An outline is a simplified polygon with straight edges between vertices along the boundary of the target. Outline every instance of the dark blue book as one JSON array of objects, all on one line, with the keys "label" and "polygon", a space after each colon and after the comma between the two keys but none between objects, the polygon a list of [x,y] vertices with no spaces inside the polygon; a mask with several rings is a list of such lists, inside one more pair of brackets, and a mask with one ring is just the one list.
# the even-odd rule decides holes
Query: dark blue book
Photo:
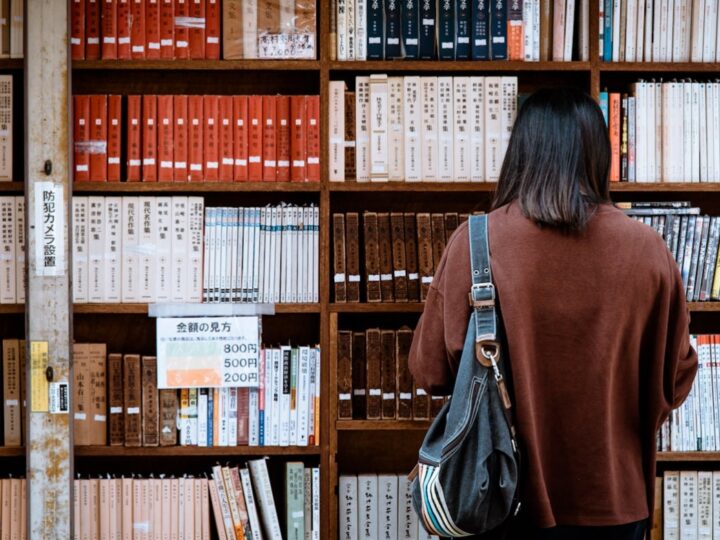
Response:
[{"label": "dark blue book", "polygon": [[420,0],[420,32],[419,55],[421,59],[435,59],[436,15],[436,0]]},{"label": "dark blue book", "polygon": [[385,0],[385,59],[402,58],[401,35],[401,13],[400,4],[401,0]]},{"label": "dark blue book", "polygon": [[604,50],[603,53],[603,60],[607,62],[612,62],[612,57],[613,45],[612,41],[613,37],[612,35],[613,25],[613,0],[605,0],[604,8],[603,41]]},{"label": "dark blue book", "polygon": [[471,0],[455,0],[456,28],[456,43],[455,58],[459,60],[466,60],[470,58],[471,17]]},{"label": "dark blue book", "polygon": [[415,59],[419,58],[419,19],[418,2],[421,0],[405,0],[402,6],[401,12],[402,28],[402,36],[404,53],[404,57],[410,59]]},{"label": "dark blue book", "polygon": [[489,60],[488,36],[489,18],[489,2],[485,0],[471,0],[471,58],[474,60]]},{"label": "dark blue book", "polygon": [[491,46],[490,55],[493,60],[505,60],[508,58],[507,33],[507,0],[490,0],[491,11],[490,22],[490,28]]},{"label": "dark blue book", "polygon": [[455,60],[455,11],[454,7],[455,0],[440,0],[440,4],[438,26],[439,43],[438,44],[438,55],[441,60]]},{"label": "dark blue book", "polygon": [[384,49],[383,51],[384,41],[383,37],[384,31],[384,17],[383,0],[369,0],[367,15],[367,59],[384,59]]}]

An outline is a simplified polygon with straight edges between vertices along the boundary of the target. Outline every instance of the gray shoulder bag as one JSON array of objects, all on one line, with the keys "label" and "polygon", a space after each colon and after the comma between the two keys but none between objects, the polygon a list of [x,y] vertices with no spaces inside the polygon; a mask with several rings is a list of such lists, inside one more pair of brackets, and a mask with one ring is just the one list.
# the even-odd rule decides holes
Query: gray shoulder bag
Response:
[{"label": "gray shoulder bag", "polygon": [[519,510],[518,492],[519,456],[511,414],[511,404],[505,381],[505,369],[501,357],[500,326],[496,309],[496,296],[491,274],[488,243],[487,214],[469,217],[469,229],[472,287],[468,297],[472,310],[452,397],[430,426],[419,452],[418,464],[413,472],[412,493],[414,506],[428,533],[445,537],[461,537],[482,534],[498,527]]}]

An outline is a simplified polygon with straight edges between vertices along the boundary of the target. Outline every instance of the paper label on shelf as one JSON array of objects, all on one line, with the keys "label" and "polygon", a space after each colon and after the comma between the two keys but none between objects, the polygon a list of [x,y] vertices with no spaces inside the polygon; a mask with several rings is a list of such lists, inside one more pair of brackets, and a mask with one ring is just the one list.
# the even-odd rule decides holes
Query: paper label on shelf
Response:
[{"label": "paper label on shelf", "polygon": [[47,341],[31,341],[30,346],[31,382],[31,412],[48,412],[49,408],[49,390],[48,381],[46,375],[46,370],[48,366],[49,352]]},{"label": "paper label on shelf", "polygon": [[[39,236],[34,253],[34,260],[31,266],[36,276],[60,276],[64,274],[66,265],[65,256],[65,217],[64,190],[63,185],[52,182],[40,181],[35,183],[34,221],[33,225],[39,230]],[[45,399],[47,399],[47,386],[44,387]],[[46,405],[44,411],[48,410]]]},{"label": "paper label on shelf", "polygon": [[67,414],[69,411],[69,385],[65,380],[60,382],[53,382],[49,383],[49,412],[53,414]]},{"label": "paper label on shelf", "polygon": [[158,388],[251,387],[257,387],[259,383],[258,359],[260,344],[260,319],[256,316],[236,316],[232,317],[185,317],[157,318]]}]

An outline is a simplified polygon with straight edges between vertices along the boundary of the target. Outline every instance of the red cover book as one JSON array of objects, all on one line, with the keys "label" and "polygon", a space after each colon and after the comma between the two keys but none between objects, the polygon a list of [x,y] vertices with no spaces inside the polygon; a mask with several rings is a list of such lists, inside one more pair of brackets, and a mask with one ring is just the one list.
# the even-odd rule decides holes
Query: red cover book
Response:
[{"label": "red cover book", "polygon": [[206,0],[205,13],[205,19],[206,23],[205,28],[205,51],[204,58],[209,59],[220,59],[220,43],[221,21],[220,13],[221,7],[220,0]]},{"label": "red cover book", "polygon": [[89,149],[89,181],[107,181],[107,145],[108,141],[107,120],[107,108],[108,104],[106,95],[90,95],[90,129],[89,127],[91,145]]},{"label": "red cover book", "polygon": [[73,118],[74,140],[74,181],[85,181],[89,180],[89,161],[88,144],[90,136],[90,127],[89,123],[90,113],[90,101],[89,96],[83,95],[76,95],[73,99]]},{"label": "red cover book", "polygon": [[102,59],[117,59],[118,50],[117,45],[118,26],[117,23],[117,0],[101,0],[101,6],[102,50]]},{"label": "red cover book", "polygon": [[131,55],[133,59],[145,59],[146,34],[145,29],[145,0],[131,0]]},{"label": "red cover book", "polygon": [[262,132],[262,156],[263,160],[262,181],[276,181],[277,155],[277,125],[276,96],[262,96],[262,117],[263,121]]},{"label": "red cover book", "polygon": [[219,155],[218,157],[219,161],[218,180],[226,182],[232,182],[234,178],[233,143],[233,96],[219,96],[218,107],[219,139]]},{"label": "red cover book", "polygon": [[[189,31],[189,57],[192,59],[205,59],[205,25],[193,25]],[[200,19],[205,20],[205,0],[187,0],[189,3],[189,16],[193,19]]]},{"label": "red cover book", "polygon": [[187,24],[187,20],[189,16],[189,2],[192,0],[174,0],[174,22],[175,50],[174,52],[175,58],[184,59],[189,58],[189,28]]},{"label": "red cover book", "polygon": [[71,7],[71,58],[74,60],[81,60],[85,58],[85,4],[84,0],[72,0]]},{"label": "red cover book", "polygon": [[146,58],[153,59],[160,59],[160,0],[146,0],[145,11],[145,32]]},{"label": "red cover book", "polygon": [[131,46],[131,0],[117,0],[117,59],[132,59]]},{"label": "red cover book", "polygon": [[108,98],[108,108],[107,129],[108,133],[107,162],[107,180],[111,182],[118,182],[121,178],[120,165],[122,141],[121,142],[122,101],[122,96],[118,95],[110,95]]},{"label": "red cover book", "polygon": [[204,95],[204,158],[205,174],[204,179],[207,181],[218,181],[219,157],[218,95]]},{"label": "red cover book", "polygon": [[237,442],[238,446],[245,446],[249,444],[249,396],[250,388],[238,388],[237,393]]},{"label": "red cover book", "polygon": [[164,59],[170,59],[174,58],[174,0],[160,0],[160,56]]},{"label": "red cover book", "polygon": [[320,108],[319,95],[306,96],[307,150],[307,181],[320,182],[320,124],[319,120]]},{"label": "red cover book", "polygon": [[307,138],[305,122],[306,112],[306,100],[305,96],[290,96],[291,136],[290,143],[291,161],[291,181],[296,182],[304,182],[306,179],[306,162]]},{"label": "red cover book", "polygon": [[158,181],[173,181],[174,177],[174,153],[173,142],[174,127],[173,106],[174,96],[170,95],[157,95],[158,122]]},{"label": "red cover book", "polygon": [[142,96],[136,95],[128,95],[127,118],[127,181],[141,181],[142,175]]},{"label": "red cover book", "polygon": [[263,176],[263,165],[262,161],[263,155],[263,137],[262,114],[263,96],[252,95],[248,97],[248,181],[261,181]]},{"label": "red cover book", "polygon": [[277,134],[277,165],[276,180],[280,182],[286,182],[290,181],[291,128],[290,127],[290,96],[276,96]]},{"label": "red cover book", "polygon": [[155,182],[158,180],[157,155],[158,142],[157,137],[157,95],[144,95],[142,100],[143,132],[143,155],[142,180],[148,182]]},{"label": "red cover book", "polygon": [[203,96],[193,95],[188,97],[189,137],[189,148],[188,152],[189,162],[189,181],[200,181],[204,180],[203,131]]},{"label": "red cover book", "polygon": [[248,96],[233,96],[234,138],[233,144],[234,166],[234,172],[233,176],[235,181],[248,181]]},{"label": "red cover book", "polygon": [[100,45],[100,5],[99,0],[86,0],[85,7],[85,29],[86,43],[85,58],[91,60],[96,59],[100,59],[100,54],[101,50]]},{"label": "red cover book", "polygon": [[620,181],[620,147],[621,125],[622,118],[620,108],[620,93],[609,93],[609,134],[611,149],[611,163],[609,177],[610,181]]},{"label": "red cover book", "polygon": [[179,182],[188,182],[188,95],[177,95],[173,97],[173,110],[175,119],[174,126],[173,140],[174,156],[174,181]]}]

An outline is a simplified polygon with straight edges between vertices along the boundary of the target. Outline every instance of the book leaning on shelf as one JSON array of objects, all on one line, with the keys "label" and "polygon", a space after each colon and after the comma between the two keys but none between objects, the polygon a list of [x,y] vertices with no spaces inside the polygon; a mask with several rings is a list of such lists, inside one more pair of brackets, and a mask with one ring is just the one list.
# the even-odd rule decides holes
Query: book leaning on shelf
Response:
[{"label": "book leaning on shelf", "polygon": [[329,181],[385,182],[389,181],[468,182],[497,181],[516,115],[518,94],[518,77],[447,77],[423,76],[389,77],[383,74],[355,77],[355,92],[348,92],[344,81],[331,81],[329,92]]}]

